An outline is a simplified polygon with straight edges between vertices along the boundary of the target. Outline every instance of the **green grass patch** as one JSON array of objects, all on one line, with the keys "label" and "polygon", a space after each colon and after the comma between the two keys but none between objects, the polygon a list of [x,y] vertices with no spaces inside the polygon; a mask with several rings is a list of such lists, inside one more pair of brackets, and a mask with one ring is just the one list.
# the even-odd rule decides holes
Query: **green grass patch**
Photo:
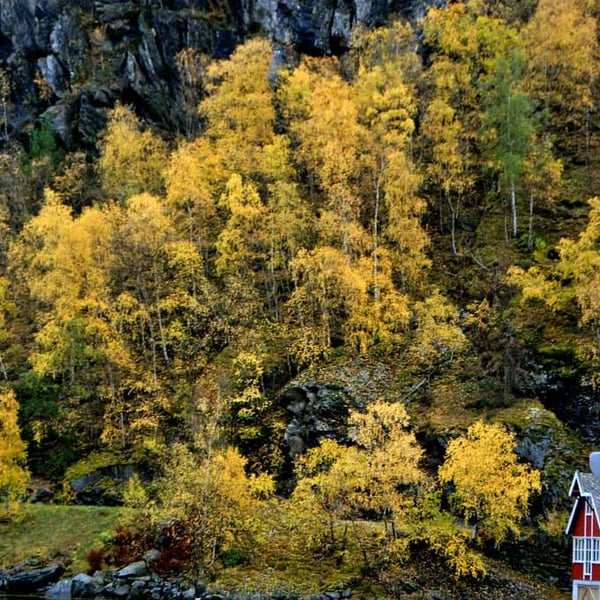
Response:
[{"label": "green grass patch", "polygon": [[25,505],[16,519],[7,523],[0,523],[0,568],[6,569],[29,558],[43,560],[54,558],[59,558],[70,565],[69,569],[73,573],[85,571],[89,568],[85,558],[89,550],[101,547],[111,536],[120,514],[120,509],[111,507],[71,506],[32,504]]}]

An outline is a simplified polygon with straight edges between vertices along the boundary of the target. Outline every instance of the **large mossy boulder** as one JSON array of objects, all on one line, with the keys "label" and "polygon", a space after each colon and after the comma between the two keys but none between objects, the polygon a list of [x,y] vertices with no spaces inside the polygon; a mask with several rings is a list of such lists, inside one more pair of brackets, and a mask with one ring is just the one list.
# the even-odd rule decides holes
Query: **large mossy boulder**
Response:
[{"label": "large mossy boulder", "polygon": [[67,469],[65,477],[67,487],[73,495],[76,503],[90,505],[118,506],[123,503],[123,492],[126,484],[133,475],[137,474],[143,479],[147,479],[151,475],[149,466],[144,463],[143,457],[139,457],[106,451],[107,452],[95,452],[77,462]]}]

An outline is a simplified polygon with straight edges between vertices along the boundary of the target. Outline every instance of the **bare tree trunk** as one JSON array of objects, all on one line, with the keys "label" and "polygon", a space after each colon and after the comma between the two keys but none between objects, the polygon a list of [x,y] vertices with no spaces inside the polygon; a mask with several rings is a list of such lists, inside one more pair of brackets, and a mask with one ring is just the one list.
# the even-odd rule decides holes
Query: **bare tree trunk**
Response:
[{"label": "bare tree trunk", "polygon": [[375,203],[374,215],[373,234],[373,275],[374,295],[374,299],[376,303],[380,301],[380,292],[378,282],[378,246],[379,224],[379,213],[381,189],[380,182],[378,177],[376,182]]},{"label": "bare tree trunk", "polygon": [[281,321],[279,309],[277,289],[277,282],[275,272],[275,246],[274,241],[271,237],[270,252],[270,259],[269,272],[271,280],[271,293],[273,300],[273,304],[274,316],[276,323]]},{"label": "bare tree trunk", "polygon": [[534,242],[533,213],[534,213],[534,197],[533,193],[530,194],[529,211],[528,236],[528,250],[531,251],[533,250]]},{"label": "bare tree trunk", "polygon": [[[157,314],[157,318],[159,329],[159,333],[161,342],[161,346],[163,354],[164,359],[167,364],[169,363],[169,357],[167,348],[162,320],[161,310],[159,305],[160,299],[157,286],[155,289],[155,297]],[[155,285],[157,285],[156,278],[155,279]]]},{"label": "bare tree trunk", "polygon": [[452,248],[454,256],[458,256],[458,253],[456,245],[456,225],[457,211],[451,200],[450,195],[446,193],[446,198],[449,206],[451,218],[451,234]]},{"label": "bare tree trunk", "polygon": [[513,238],[517,238],[518,228],[517,205],[516,202],[516,189],[514,181],[511,181],[511,206],[512,224],[512,228]]}]

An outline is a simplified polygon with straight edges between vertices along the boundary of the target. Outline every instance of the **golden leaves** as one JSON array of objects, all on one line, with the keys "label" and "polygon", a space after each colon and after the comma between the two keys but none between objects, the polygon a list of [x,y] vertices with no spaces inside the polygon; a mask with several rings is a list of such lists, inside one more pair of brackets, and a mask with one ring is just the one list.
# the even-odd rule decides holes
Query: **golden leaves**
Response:
[{"label": "golden leaves", "polygon": [[596,31],[596,20],[589,12],[584,3],[579,0],[540,0],[534,15],[525,28],[523,34],[523,40],[527,55],[527,77],[525,82],[529,91],[544,107],[553,109],[556,118],[570,122],[580,122],[582,110],[593,108],[592,86],[598,74],[598,45]]},{"label": "golden leaves", "polygon": [[477,526],[481,526],[489,537],[493,538],[496,544],[500,544],[509,533],[518,533],[521,517],[526,513],[529,498],[533,493],[541,491],[540,473],[517,462],[514,434],[509,433],[502,425],[489,425],[479,421],[470,426],[464,435],[451,441],[448,446],[445,461],[438,471],[439,480],[443,483],[453,482],[455,489],[453,497],[456,506],[467,520],[473,519]]},{"label": "golden leaves", "polygon": [[123,200],[134,194],[160,192],[163,187],[162,173],[167,159],[166,147],[163,141],[149,130],[141,131],[141,123],[131,109],[118,105],[110,114],[106,132],[101,143],[101,153],[99,165],[103,186],[110,196],[116,199]]},{"label": "golden leaves", "polygon": [[29,475],[24,465],[26,458],[26,448],[21,438],[17,420],[18,404],[14,392],[3,390],[0,394],[0,503],[0,516],[10,516],[15,513],[18,508],[18,500],[26,491]]}]

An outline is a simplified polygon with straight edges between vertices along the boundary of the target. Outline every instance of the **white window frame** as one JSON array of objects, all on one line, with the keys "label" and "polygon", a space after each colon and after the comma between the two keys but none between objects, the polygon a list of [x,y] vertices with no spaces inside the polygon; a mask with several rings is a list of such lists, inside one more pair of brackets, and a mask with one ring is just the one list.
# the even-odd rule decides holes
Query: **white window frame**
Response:
[{"label": "white window frame", "polygon": [[573,537],[573,562],[579,563],[600,564],[600,537]]},{"label": "white window frame", "polygon": [[588,538],[580,537],[573,537],[573,563],[584,563],[584,558],[585,540]]},{"label": "white window frame", "polygon": [[591,538],[591,562],[595,564],[600,563],[600,538]]},{"label": "white window frame", "polygon": [[592,516],[593,514],[592,505],[591,507],[591,502],[587,497],[585,500],[585,516],[588,517]]}]

